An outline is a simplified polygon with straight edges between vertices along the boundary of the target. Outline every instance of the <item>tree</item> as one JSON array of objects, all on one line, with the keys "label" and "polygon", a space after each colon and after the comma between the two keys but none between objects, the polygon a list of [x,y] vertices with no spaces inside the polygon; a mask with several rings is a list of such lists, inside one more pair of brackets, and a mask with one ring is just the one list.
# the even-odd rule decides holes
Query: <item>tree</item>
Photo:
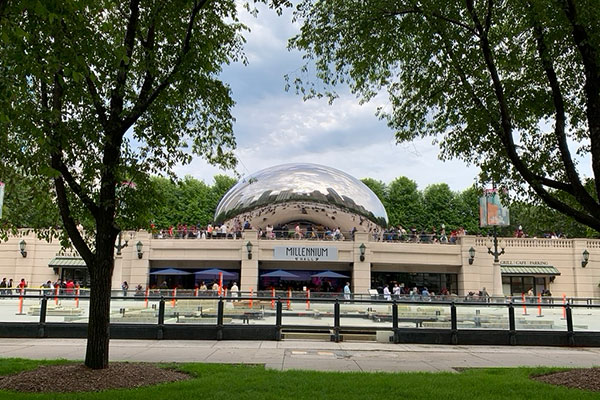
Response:
[{"label": "tree", "polygon": [[595,0],[510,0],[506,1],[480,0],[447,1],[443,0],[407,0],[391,2],[385,0],[347,1],[303,0],[297,9],[296,15],[302,25],[300,34],[290,40],[290,46],[304,51],[308,60],[304,72],[314,69],[325,87],[298,78],[295,82],[296,88],[307,96],[335,95],[331,88],[346,81],[362,101],[368,101],[381,91],[387,91],[390,105],[380,109],[379,114],[395,132],[398,141],[408,141],[418,137],[435,136],[441,147],[441,158],[457,157],[480,167],[482,182],[493,181],[526,197],[536,197],[552,208],[600,232],[600,179],[586,191],[585,174],[579,165],[587,165],[586,156],[591,158],[591,175],[600,176],[600,11]]},{"label": "tree", "polygon": [[219,174],[214,176],[214,183],[211,187],[211,195],[209,203],[211,212],[210,220],[206,222],[213,221],[213,220],[218,204],[225,194],[230,189],[237,183],[236,179],[228,176]]},{"label": "tree", "polygon": [[424,218],[423,198],[421,192],[417,190],[417,184],[413,181],[405,177],[398,177],[388,185],[388,190],[387,201],[384,203],[388,212],[389,221],[390,225],[394,226],[401,225],[407,229],[411,227],[423,228]]},{"label": "tree", "polygon": [[360,180],[364,184],[378,197],[382,204],[386,204],[387,192],[387,187],[385,183],[379,180],[376,180],[372,178],[364,178]]},{"label": "tree", "polygon": [[[235,145],[232,128],[230,89],[217,78],[223,64],[241,59],[242,27],[237,19],[235,1],[182,0],[173,2],[131,0],[127,2],[67,0],[56,2],[21,1],[3,3],[3,18],[0,24],[0,86],[3,94],[0,100],[0,138],[2,163],[18,166],[29,179],[52,180],[63,226],[73,245],[87,264],[91,280],[88,337],[85,364],[94,369],[105,368],[108,364],[111,277],[114,265],[114,243],[121,229],[139,217],[137,210],[147,197],[148,173],[169,173],[175,164],[189,162],[193,153],[202,155],[210,162],[227,167],[236,163],[231,152]],[[77,228],[78,223],[83,223],[89,236],[83,236]]]},{"label": "tree", "polygon": [[444,224],[450,227],[462,226],[462,222],[457,213],[456,200],[456,194],[451,191],[448,185],[444,183],[433,184],[426,187],[422,194],[425,222],[422,226],[426,228],[436,227],[439,231],[441,224]]},{"label": "tree", "polygon": [[464,227],[469,234],[475,234],[480,231],[479,222],[479,198],[481,195],[481,191],[474,186],[471,186],[458,194],[455,203],[457,217],[459,222],[455,227],[460,226]]}]

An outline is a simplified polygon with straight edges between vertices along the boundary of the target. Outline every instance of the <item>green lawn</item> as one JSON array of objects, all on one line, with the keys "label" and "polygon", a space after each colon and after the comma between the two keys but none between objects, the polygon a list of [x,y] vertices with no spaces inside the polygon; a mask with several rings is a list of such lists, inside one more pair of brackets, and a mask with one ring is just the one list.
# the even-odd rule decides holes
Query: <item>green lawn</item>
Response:
[{"label": "green lawn", "polygon": [[[258,366],[205,364],[178,364],[180,369],[194,376],[192,380],[131,390],[114,390],[96,393],[42,394],[28,394],[0,391],[0,399],[111,399],[138,399],[142,400],[161,399],[216,399],[233,400],[256,399],[306,399],[310,400],[331,399],[347,400],[351,399],[402,400],[424,399],[435,400],[468,399],[472,400],[509,399],[543,400],[600,399],[600,393],[596,393],[553,386],[530,380],[527,376],[548,372],[551,368],[519,368],[471,369],[458,374],[446,373],[344,373],[301,371],[281,371],[267,370]],[[18,359],[0,359],[0,375],[33,368],[38,365],[65,361],[44,362]]]}]

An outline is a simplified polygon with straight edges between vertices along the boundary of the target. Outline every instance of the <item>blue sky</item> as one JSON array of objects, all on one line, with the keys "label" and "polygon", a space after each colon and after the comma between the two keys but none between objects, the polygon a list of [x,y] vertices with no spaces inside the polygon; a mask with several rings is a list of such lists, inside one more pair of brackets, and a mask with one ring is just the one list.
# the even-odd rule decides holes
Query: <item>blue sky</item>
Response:
[{"label": "blue sky", "polygon": [[[291,14],[289,10],[279,17],[274,12],[263,8],[256,19],[244,10],[240,10],[241,20],[252,30],[244,35],[248,39],[244,50],[250,65],[237,64],[225,67],[221,78],[231,86],[236,106],[233,111],[236,121],[234,129],[238,146],[235,153],[239,161],[237,171],[243,176],[271,166],[291,162],[311,162],[337,168],[358,178],[370,177],[388,183],[398,176],[405,176],[415,181],[421,190],[433,183],[446,183],[454,190],[462,190],[472,185],[478,172],[477,168],[459,161],[443,162],[437,159],[439,148],[428,139],[396,145],[392,131],[374,115],[378,105],[386,105],[384,95],[362,106],[358,100],[344,88],[339,88],[340,96],[331,106],[323,99],[306,101],[291,91],[286,93],[284,75],[298,71],[303,64],[300,53],[287,51],[287,39],[297,32],[298,26],[291,23]],[[212,185],[214,174],[234,175],[209,165],[198,157],[191,164],[175,168],[178,176],[190,175]]]}]

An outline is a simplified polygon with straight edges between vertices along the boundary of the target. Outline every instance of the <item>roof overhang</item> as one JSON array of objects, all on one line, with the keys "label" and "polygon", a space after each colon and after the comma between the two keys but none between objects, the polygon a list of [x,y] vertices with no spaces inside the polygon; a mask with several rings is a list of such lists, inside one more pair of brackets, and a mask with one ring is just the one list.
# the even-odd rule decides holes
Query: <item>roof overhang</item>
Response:
[{"label": "roof overhang", "polygon": [[533,275],[548,276],[556,276],[561,274],[559,270],[553,266],[549,265],[504,265],[501,264],[501,274],[509,276],[529,276]]},{"label": "roof overhang", "polygon": [[60,256],[55,256],[47,265],[52,268],[70,268],[74,269],[81,268],[88,268],[85,262],[82,258],[78,257]]}]

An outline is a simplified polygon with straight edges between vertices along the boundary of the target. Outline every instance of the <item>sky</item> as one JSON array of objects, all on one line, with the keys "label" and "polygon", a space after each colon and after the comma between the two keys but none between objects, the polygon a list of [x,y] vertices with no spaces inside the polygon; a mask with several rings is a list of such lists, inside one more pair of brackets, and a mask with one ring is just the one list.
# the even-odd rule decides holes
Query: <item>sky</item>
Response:
[{"label": "sky", "polygon": [[[431,138],[397,145],[392,131],[374,114],[379,105],[386,106],[385,96],[378,96],[375,100],[363,105],[344,86],[337,89],[342,95],[331,106],[325,99],[305,101],[293,91],[286,92],[284,75],[296,73],[303,66],[302,54],[287,50],[287,40],[298,32],[298,25],[292,24],[289,10],[279,17],[274,11],[261,8],[257,18],[240,8],[240,19],[252,30],[244,34],[246,40],[245,53],[250,63],[246,66],[240,63],[224,67],[221,79],[231,87],[236,105],[232,112],[235,118],[234,131],[237,143],[238,173],[244,176],[275,165],[293,162],[307,162],[320,164],[339,169],[357,178],[371,178],[388,183],[400,176],[405,176],[416,182],[421,190],[431,184],[446,183],[455,191],[462,191],[474,183],[478,168],[458,160],[443,162],[437,159],[439,148],[431,143]],[[230,171],[224,171],[209,165],[199,156],[190,164],[176,167],[175,172],[180,177],[190,175],[211,185],[215,174],[235,175]]]}]

